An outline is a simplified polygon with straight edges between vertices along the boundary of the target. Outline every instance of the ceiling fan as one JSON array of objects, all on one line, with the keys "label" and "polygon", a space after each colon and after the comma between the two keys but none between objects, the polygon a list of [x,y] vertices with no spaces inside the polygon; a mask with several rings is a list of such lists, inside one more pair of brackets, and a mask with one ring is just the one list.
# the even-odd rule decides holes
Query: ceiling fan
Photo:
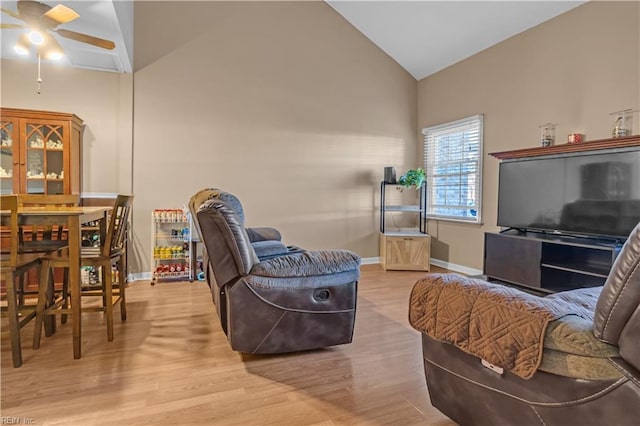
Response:
[{"label": "ceiling fan", "polygon": [[55,32],[58,36],[110,50],[115,48],[115,42],[57,27],[61,24],[65,24],[79,18],[79,14],[71,8],[61,4],[52,7],[46,4],[32,0],[17,0],[17,12],[0,7],[1,11],[14,18],[24,22],[24,24],[0,23],[0,29],[21,29],[25,30],[18,38],[15,49],[18,54],[27,55],[33,45],[37,51],[38,66],[37,93],[41,94],[40,57],[55,60],[60,59],[65,55],[61,46],[50,32]]},{"label": "ceiling fan", "polygon": [[24,24],[1,23],[0,28],[5,29],[23,29],[27,30],[17,39],[16,51],[21,54],[28,54],[31,46],[35,46],[40,54],[49,59],[60,59],[64,54],[63,48],[49,32],[55,32],[58,36],[96,46],[105,49],[111,50],[115,48],[115,42],[85,34],[60,28],[57,27],[79,18],[79,14],[67,6],[60,4],[53,7],[35,0],[17,0],[17,12],[2,8],[0,10],[10,16],[24,22]]}]

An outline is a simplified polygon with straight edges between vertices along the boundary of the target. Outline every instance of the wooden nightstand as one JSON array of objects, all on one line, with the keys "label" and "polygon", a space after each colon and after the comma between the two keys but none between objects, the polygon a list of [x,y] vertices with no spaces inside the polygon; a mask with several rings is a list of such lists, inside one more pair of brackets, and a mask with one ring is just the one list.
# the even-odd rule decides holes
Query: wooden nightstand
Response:
[{"label": "wooden nightstand", "polygon": [[405,270],[430,271],[430,247],[431,237],[427,234],[418,232],[410,233],[405,232],[399,233],[394,233],[389,232],[382,233],[380,238],[381,264],[384,270]]}]

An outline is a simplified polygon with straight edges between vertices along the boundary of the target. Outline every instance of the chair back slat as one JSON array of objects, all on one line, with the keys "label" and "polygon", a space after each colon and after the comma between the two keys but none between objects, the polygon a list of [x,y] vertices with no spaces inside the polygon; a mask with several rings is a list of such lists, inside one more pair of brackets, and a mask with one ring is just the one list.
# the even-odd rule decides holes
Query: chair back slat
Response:
[{"label": "chair back slat", "polygon": [[50,195],[42,194],[18,194],[18,203],[19,207],[30,206],[70,206],[68,207],[78,206],[80,202],[80,198],[79,194],[54,194]]},{"label": "chair back slat", "polygon": [[0,209],[10,211],[9,231],[10,233],[10,265],[17,265],[18,244],[19,240],[18,235],[19,230],[18,223],[18,197],[15,195],[0,195]]},{"label": "chair back slat", "polygon": [[[79,194],[54,194],[50,195],[44,194],[18,194],[18,207],[47,207],[66,206],[68,207],[79,206],[80,202],[80,198]],[[19,237],[20,239],[19,245],[24,246],[29,244],[29,242],[44,241],[63,240],[65,236],[65,227],[61,225],[39,225],[39,226],[20,227]]]},{"label": "chair back slat", "polygon": [[126,240],[127,223],[128,222],[133,200],[133,195],[118,195],[111,215],[104,244],[102,248],[102,255],[107,256],[111,256],[122,252],[125,246]]}]

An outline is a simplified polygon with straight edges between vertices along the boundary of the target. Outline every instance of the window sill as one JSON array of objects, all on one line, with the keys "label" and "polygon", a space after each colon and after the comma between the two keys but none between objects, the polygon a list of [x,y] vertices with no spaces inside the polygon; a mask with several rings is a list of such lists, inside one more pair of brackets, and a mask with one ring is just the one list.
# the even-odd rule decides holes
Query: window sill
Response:
[{"label": "window sill", "polygon": [[484,225],[484,222],[480,221],[479,222],[453,218],[439,217],[433,217],[427,216],[425,219],[428,221],[438,221],[451,222],[464,224],[475,225],[481,226]]}]

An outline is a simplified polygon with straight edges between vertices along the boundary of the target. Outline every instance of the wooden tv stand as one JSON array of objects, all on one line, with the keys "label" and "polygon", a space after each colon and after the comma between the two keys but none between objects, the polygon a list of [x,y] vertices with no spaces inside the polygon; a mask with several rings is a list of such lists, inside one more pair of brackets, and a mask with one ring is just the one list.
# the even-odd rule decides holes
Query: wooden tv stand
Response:
[{"label": "wooden tv stand", "polygon": [[[602,286],[625,239],[619,241],[595,238],[576,237],[552,233],[532,232],[513,230],[496,233],[485,233],[484,273],[489,280],[497,280],[522,286],[549,293],[584,287]],[[555,155],[605,151],[610,150],[635,149],[640,146],[640,135],[596,140],[581,143],[552,145],[547,147],[537,147],[490,153],[490,155],[502,161],[518,160]]]},{"label": "wooden tv stand", "polygon": [[612,265],[622,246],[622,241],[577,237],[550,233],[510,230],[500,233],[485,233],[484,273],[489,280],[496,280],[527,287],[540,291],[550,293],[584,287],[600,286],[604,284]]}]

